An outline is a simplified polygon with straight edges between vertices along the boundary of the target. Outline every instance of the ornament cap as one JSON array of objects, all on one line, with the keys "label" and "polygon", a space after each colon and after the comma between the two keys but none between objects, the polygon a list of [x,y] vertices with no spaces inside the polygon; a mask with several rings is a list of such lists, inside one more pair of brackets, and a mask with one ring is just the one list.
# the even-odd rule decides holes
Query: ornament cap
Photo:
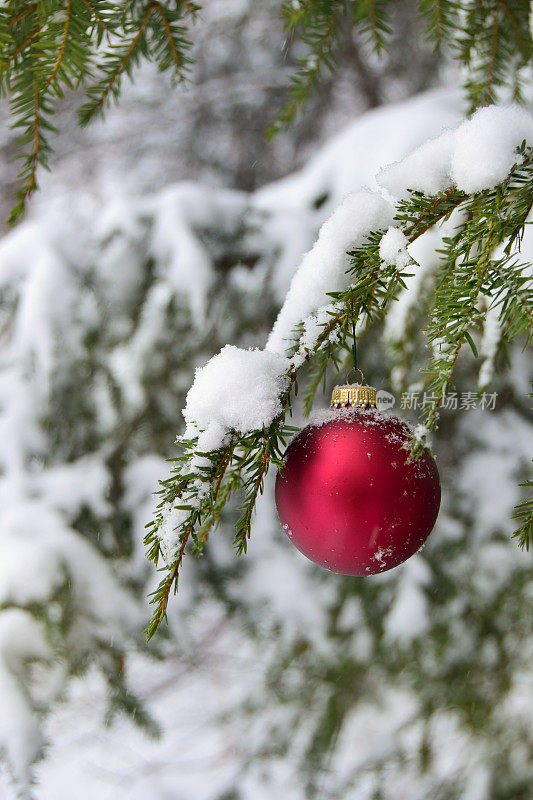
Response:
[{"label": "ornament cap", "polygon": [[336,408],[361,406],[377,408],[377,393],[375,388],[368,385],[350,384],[335,386],[332,393],[331,404],[331,408]]}]

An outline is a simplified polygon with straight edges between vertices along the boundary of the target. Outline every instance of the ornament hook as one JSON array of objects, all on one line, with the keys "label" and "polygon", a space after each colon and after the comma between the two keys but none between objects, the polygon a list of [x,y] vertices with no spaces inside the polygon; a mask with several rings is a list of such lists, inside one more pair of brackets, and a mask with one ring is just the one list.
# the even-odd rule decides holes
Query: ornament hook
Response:
[{"label": "ornament hook", "polygon": [[356,367],[352,367],[349,371],[346,376],[345,382],[348,386],[350,384],[350,380],[349,379],[352,374],[352,373],[359,372],[359,373],[361,377],[361,385],[364,385],[364,377],[363,373],[361,369]]}]

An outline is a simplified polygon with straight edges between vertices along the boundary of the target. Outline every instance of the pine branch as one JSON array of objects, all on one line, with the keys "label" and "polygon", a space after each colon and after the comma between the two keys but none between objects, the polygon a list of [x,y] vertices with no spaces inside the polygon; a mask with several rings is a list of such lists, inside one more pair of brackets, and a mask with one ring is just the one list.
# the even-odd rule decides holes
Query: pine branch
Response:
[{"label": "pine branch", "polygon": [[181,66],[181,62],[172,34],[169,22],[162,9],[160,3],[156,2],[154,4],[154,8],[161,18],[167,39],[172,55],[172,59],[174,63],[177,74]]},{"label": "pine branch", "polygon": [[251,519],[258,495],[262,492],[263,480],[271,461],[270,447],[270,443],[267,435],[265,433],[263,447],[260,449],[259,454],[254,463],[255,468],[251,476],[248,481],[248,489],[244,503],[241,509],[243,513],[236,525],[234,545],[238,556],[247,552],[247,545],[251,530]]},{"label": "pine branch", "polygon": [[1,67],[0,72],[0,77],[4,75],[15,61],[17,57],[38,34],[40,30],[40,26],[36,25],[34,29],[30,32],[16,48]]},{"label": "pine branch", "polygon": [[105,22],[101,16],[94,8],[92,4],[87,0],[82,0],[83,3],[87,8],[98,24],[106,33],[109,29]]},{"label": "pine branch", "polygon": [[37,170],[40,165],[47,166],[48,145],[43,135],[43,127],[51,127],[45,121],[42,115],[45,109],[42,100],[38,78],[38,71],[37,60],[33,53],[33,68],[30,78],[30,84],[18,86],[19,92],[15,96],[13,104],[19,113],[20,118],[16,125],[24,129],[22,140],[29,143],[31,147],[30,153],[24,158],[25,164],[19,175],[22,180],[22,186],[18,193],[19,201],[12,210],[7,220],[11,225],[24,213],[27,201],[37,187]]},{"label": "pine branch", "polygon": [[110,93],[114,90],[121,75],[128,65],[142,37],[154,9],[154,4],[150,3],[145,11],[144,15],[140,21],[136,32],[132,39],[123,51],[118,59],[112,56],[109,60],[111,65],[106,70],[107,76],[96,89],[90,91],[91,101],[82,107],[80,111],[80,123],[85,126],[98,112],[102,112],[106,101]]},{"label": "pine branch", "polygon": [[66,0],[66,14],[63,35],[60,45],[56,61],[54,65],[51,73],[48,78],[46,86],[48,87],[54,81],[64,56],[67,42],[71,17],[71,0]]},{"label": "pine branch", "polygon": [[15,25],[23,19],[29,14],[35,11],[37,7],[37,3],[33,3],[17,15],[12,19],[10,20],[9,24],[8,24],[10,28],[14,27]]},{"label": "pine branch", "polygon": [[299,13],[286,12],[286,18],[290,20],[291,28],[302,24],[304,29],[302,36],[303,40],[308,47],[308,54],[299,61],[298,73],[292,78],[292,85],[289,92],[293,100],[284,106],[278,117],[266,133],[270,139],[280,130],[290,125],[299,110],[305,106],[320,76],[325,68],[334,71],[333,45],[340,28],[340,16],[343,9],[343,0],[314,0],[314,2],[307,3],[303,9],[298,9]]},{"label": "pine branch", "polygon": [[[504,182],[493,189],[470,195],[453,187],[434,198],[412,191],[408,199],[398,204],[395,223],[411,242],[446,219],[457,208],[464,221],[444,243],[442,267],[436,273],[432,307],[426,333],[430,341],[438,345],[435,356],[428,365],[428,385],[433,399],[423,414],[427,430],[434,429],[445,391],[452,379],[458,358],[466,341],[477,359],[478,355],[472,332],[482,324],[483,314],[477,299],[483,295],[499,310],[499,318],[508,338],[525,333],[529,339],[533,330],[531,325],[533,280],[510,253],[494,257],[494,251],[512,237],[517,247],[533,202],[533,152],[524,143],[517,153],[518,163]],[[380,244],[384,231],[372,231],[362,246],[351,252],[348,279],[353,282],[349,290],[330,294],[331,303],[315,337],[316,317],[302,322],[295,333],[298,338],[289,353],[288,387],[280,398],[281,412],[268,429],[256,430],[243,436],[234,431],[230,432],[230,445],[214,453],[198,454],[210,458],[211,466],[191,471],[190,460],[195,454],[196,440],[183,443],[187,453],[179,459],[176,475],[163,483],[161,507],[192,509],[181,528],[179,552],[152,600],[157,606],[148,634],[153,635],[164,616],[171,588],[175,589],[186,545],[191,535],[195,543],[194,554],[201,554],[211,529],[220,521],[225,504],[236,491],[242,494],[241,516],[236,526],[235,545],[238,554],[246,553],[254,507],[270,465],[282,468],[282,446],[291,429],[284,423],[301,368],[309,362],[315,370],[305,401],[306,412],[311,408],[315,391],[323,380],[328,363],[341,363],[341,353],[349,350],[350,320],[352,313],[369,322],[384,314],[410,273],[381,261]],[[162,516],[152,526],[147,539],[151,558],[157,562],[158,552],[156,547]],[[195,483],[208,481],[212,489],[198,505],[191,505]],[[528,518],[524,521],[516,536],[523,542],[529,541]],[[424,449],[424,441],[413,441],[412,457],[417,458]]]},{"label": "pine branch", "polygon": [[525,42],[518,22],[511,10],[507,0],[498,0],[498,2],[508,19],[514,33],[516,43],[517,43],[519,50],[527,55],[529,49]]},{"label": "pine branch", "polygon": [[433,40],[435,49],[439,50],[444,43],[448,43],[451,38],[453,30],[457,23],[457,18],[460,7],[460,3],[454,2],[447,0],[420,0],[419,9],[421,17],[426,21],[428,37]]},{"label": "pine branch", "polygon": [[166,619],[166,611],[170,594],[172,588],[177,589],[177,584],[179,572],[182,562],[186,547],[192,532],[192,524],[186,528],[185,533],[180,537],[181,543],[179,548],[177,557],[168,573],[156,591],[153,593],[151,602],[157,603],[156,609],[148,627],[146,633],[148,642],[157,630],[163,619]]},{"label": "pine branch", "polygon": [[[533,496],[516,505],[513,518],[519,521],[520,525],[513,534],[513,537],[518,539],[518,543],[520,548],[529,552],[530,545],[533,545]],[[522,487],[533,488],[533,480],[526,480],[524,483],[518,484]]]},{"label": "pine branch", "polygon": [[[133,67],[141,58],[154,59],[162,71],[170,68],[181,81],[190,62],[187,52],[191,45],[184,28],[178,25],[182,17],[195,16],[199,7],[192,2],[166,4],[158,0],[125,2],[119,5],[109,0],[51,0],[45,3],[32,3],[23,8],[14,0],[8,0],[7,5],[0,8],[0,86],[11,94],[11,107],[16,126],[25,130],[20,141],[21,148],[29,144],[30,138],[27,132],[39,120],[39,148],[31,147],[31,155],[26,156],[26,167],[21,174],[22,182],[18,204],[10,216],[11,223],[24,212],[27,199],[36,187],[36,164],[46,165],[49,150],[48,130],[53,129],[48,120],[56,112],[56,100],[62,97],[66,88],[73,88],[83,80],[96,74],[100,79],[88,89],[89,100],[81,110],[80,121],[85,125],[96,113],[102,113],[110,97],[119,98],[123,74],[130,74]],[[112,37],[103,44],[104,33]],[[36,103],[36,91],[40,99]]]}]

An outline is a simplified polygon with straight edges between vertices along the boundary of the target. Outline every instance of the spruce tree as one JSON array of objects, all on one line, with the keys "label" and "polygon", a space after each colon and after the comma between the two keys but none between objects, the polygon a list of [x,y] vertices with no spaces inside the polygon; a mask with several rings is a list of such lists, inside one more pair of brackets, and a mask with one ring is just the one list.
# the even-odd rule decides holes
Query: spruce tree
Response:
[{"label": "spruce tree", "polygon": [[[285,752],[295,763],[308,797],[390,797],[390,779],[415,782],[419,796],[460,797],[472,789],[470,761],[446,776],[437,762],[440,736],[465,735],[490,797],[528,797],[528,765],[512,756],[517,743],[529,747],[529,732],[503,708],[527,662],[518,645],[528,637],[526,569],[513,562],[500,583],[493,562],[506,559],[505,519],[484,525],[474,510],[452,510],[442,523],[442,538],[400,574],[365,585],[310,572],[306,586],[326,587],[326,649],[304,628],[272,650],[265,689],[269,704],[266,728],[251,768],[258,771],[261,758],[272,764]],[[176,431],[176,397],[183,406],[194,368],[226,343],[262,346],[276,313],[268,278],[251,288],[243,281],[226,279],[227,264],[259,264],[268,272],[280,254],[268,246],[254,247],[254,225],[237,198],[224,231],[218,213],[230,200],[222,196],[212,216],[190,227],[220,271],[208,294],[209,319],[223,322],[198,331],[181,286],[160,277],[161,249],[146,247],[158,218],[139,211],[136,229],[112,227],[91,261],[73,265],[55,242],[49,248],[74,287],[72,321],[83,345],[65,349],[54,328],[52,371],[43,382],[32,348],[8,353],[7,373],[43,391],[43,403],[17,423],[17,394],[4,403],[18,429],[30,418],[45,432],[44,440],[27,438],[24,460],[53,480],[54,467],[67,465],[67,480],[97,481],[78,458],[94,453],[104,465],[108,504],[81,491],[73,503],[46,499],[46,483],[28,485],[27,494],[59,505],[70,526],[95,544],[99,560],[90,574],[107,573],[104,564],[111,561],[122,591],[106,605],[97,605],[98,581],[88,594],[78,593],[80,574],[65,529],[57,561],[58,579],[49,595],[7,591],[2,601],[6,654],[15,633],[37,622],[28,634],[35,646],[17,653],[17,668],[34,659],[46,664],[50,642],[71,675],[96,662],[110,684],[111,712],[124,709],[154,732],[156,726],[125,685],[123,667],[127,645],[139,634],[139,609],[129,605],[143,579],[127,565],[135,550],[132,514],[125,499],[132,466],[153,449],[166,454]],[[181,439],[173,473],[162,484],[161,507],[147,535],[149,555],[164,570],[149,635],[160,625],[187,551],[203,555],[197,566],[213,596],[255,628],[261,615],[239,590],[240,561],[233,567],[211,555],[209,545],[232,530],[237,552],[245,553],[269,467],[280,465],[285,444],[299,418],[301,397],[310,412],[317,391],[349,364],[352,320],[356,317],[369,371],[380,378],[382,320],[396,390],[417,386],[427,393],[421,437],[414,444],[414,454],[440,421],[445,439],[466,436],[459,422],[438,418],[443,398],[482,362],[485,369],[479,392],[489,389],[493,364],[519,359],[519,349],[531,341],[531,267],[519,253],[533,199],[531,142],[526,135],[511,148],[512,160],[490,187],[452,185],[432,191],[404,181],[389,224],[413,244],[431,230],[438,233],[439,267],[428,273],[400,334],[387,330],[396,302],[420,267],[413,257],[404,265],[382,259],[381,243],[389,227],[368,229],[363,242],[350,251],[345,287],[327,286],[324,307],[295,322],[288,332],[286,385],[279,399],[283,410],[269,425],[244,433],[228,429],[223,448],[201,450],[201,434]],[[1,13],[2,72],[28,146],[17,217],[36,184],[36,170],[47,154],[46,128],[56,95],[79,80],[90,83],[84,122],[118,94],[122,76],[146,55],[180,76],[189,56],[185,26],[197,9],[189,4],[153,3],[6,4]],[[421,3],[429,34],[440,48],[450,48],[464,65],[466,94],[473,110],[502,97],[520,99],[531,51],[527,3]],[[272,130],[289,122],[334,59],[348,19],[377,49],[386,48],[391,3],[311,3],[289,5],[284,12],[291,31],[309,48],[288,103]],[[420,705],[395,727],[388,750],[374,752],[346,771],[331,768],[369,702],[377,715],[385,686],[388,705],[404,690]],[[17,330],[26,291],[12,274],[3,299],[6,330]],[[122,269],[135,252],[129,289],[109,306],[109,268]],[[428,611],[429,626],[402,632],[401,616],[413,594]],[[532,504],[526,499],[517,508],[519,542],[526,550],[531,540]],[[525,416],[527,402],[504,375],[498,385],[513,413]],[[172,523],[171,509],[182,519],[172,534],[179,547],[161,559],[161,531]],[[33,513],[52,537],[63,522],[36,504]],[[9,750],[3,753],[21,787],[26,780]],[[263,696],[249,698],[246,707],[261,719]],[[490,347],[490,323],[500,331],[496,347]],[[297,730],[310,732],[295,744],[290,735]],[[450,466],[466,455],[458,444]],[[47,266],[35,257],[34,278]],[[284,619],[271,619],[272,638]],[[24,519],[10,521],[14,537]],[[491,593],[481,582],[494,574]],[[193,206],[193,196],[178,201]]]}]

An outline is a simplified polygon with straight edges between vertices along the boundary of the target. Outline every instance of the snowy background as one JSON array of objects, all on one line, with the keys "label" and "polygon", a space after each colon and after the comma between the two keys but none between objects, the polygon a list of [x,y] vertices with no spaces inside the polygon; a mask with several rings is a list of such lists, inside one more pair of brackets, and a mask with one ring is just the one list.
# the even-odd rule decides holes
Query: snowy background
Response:
[{"label": "snowy background", "polygon": [[[105,798],[167,800],[300,800],[304,798],[518,800],[530,798],[533,697],[530,560],[509,538],[512,513],[532,450],[533,434],[526,396],[532,363],[518,348],[490,388],[499,393],[496,410],[445,413],[435,449],[445,493],[438,526],[423,551],[397,570],[363,581],[330,575],[311,566],[282,536],[273,505],[272,474],[257,509],[249,555],[237,562],[232,552],[232,510],[201,560],[185,564],[179,595],[170,602],[168,631],[146,647],[142,633],[150,614],[145,598],[157,581],[144,556],[142,540],[158,479],[164,477],[194,369],[226,344],[263,347],[302,255],[311,247],[323,222],[350,191],[376,186],[375,173],[464,118],[454,71],[434,58],[416,36],[407,56],[401,43],[414,24],[409,4],[399,3],[391,56],[378,65],[357,40],[297,126],[266,145],[264,131],[275,115],[296,55],[284,41],[274,3],[219,0],[210,4],[195,32],[197,62],[188,91],[169,91],[167,79],[144,66],[108,118],[81,132],[75,127],[75,99],[65,100],[50,174],[44,174],[26,220],[0,238],[0,755],[0,799],[18,796],[49,800]],[[418,386],[419,374],[402,370],[401,342],[416,342],[416,296],[425,289],[419,280],[383,327],[375,326],[362,340],[361,355],[369,381],[396,393]],[[14,143],[3,106],[0,134],[3,213],[8,211]],[[465,353],[458,367],[458,391],[476,391],[480,365]],[[430,263],[437,241],[427,236],[417,256]],[[485,349],[484,381],[492,372],[490,341]],[[524,250],[533,260],[531,236]]]}]

